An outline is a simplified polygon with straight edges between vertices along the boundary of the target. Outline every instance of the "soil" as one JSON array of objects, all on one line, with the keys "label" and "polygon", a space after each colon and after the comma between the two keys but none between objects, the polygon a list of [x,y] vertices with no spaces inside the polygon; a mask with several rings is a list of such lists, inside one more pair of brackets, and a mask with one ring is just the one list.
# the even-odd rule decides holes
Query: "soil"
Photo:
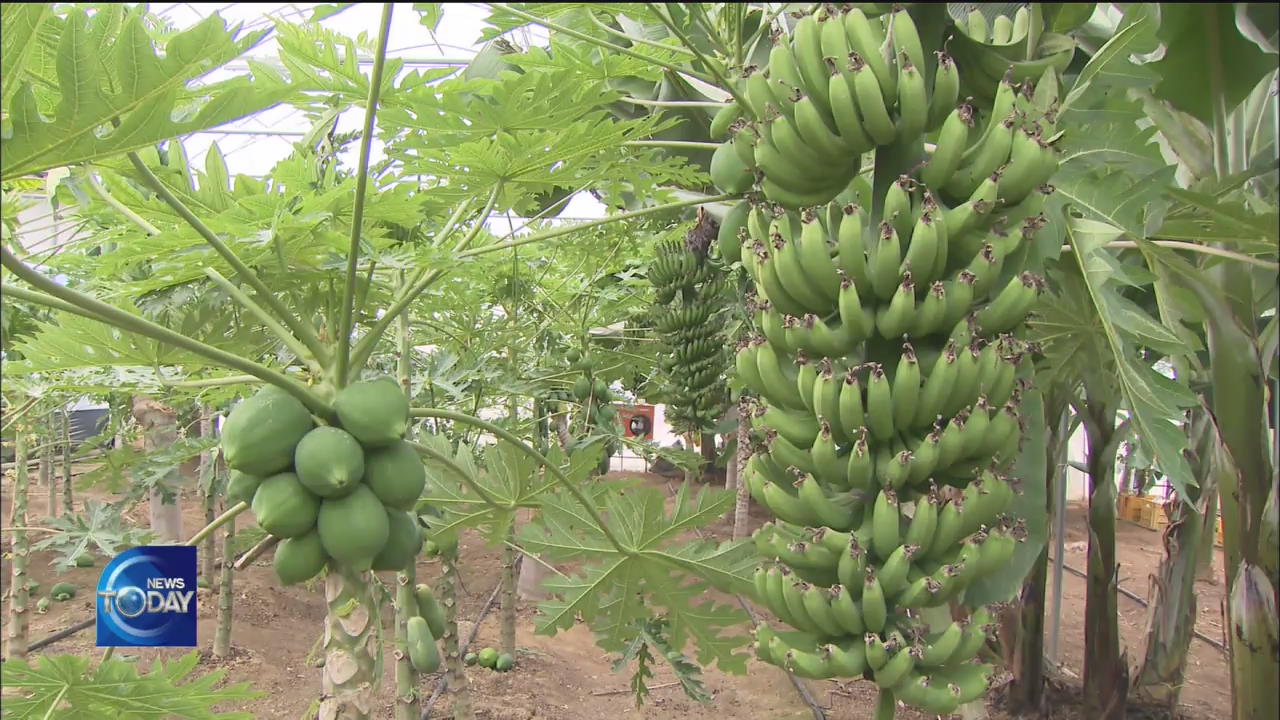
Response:
[{"label": "soil", "polygon": [[[693,719],[717,715],[749,720],[804,720],[813,716],[781,670],[753,660],[746,676],[727,675],[713,668],[702,676],[712,700],[707,706],[686,697],[669,671],[659,670],[649,682],[652,691],[644,707],[636,708],[629,689],[629,672],[612,672],[613,657],[599,649],[584,624],[551,638],[533,634],[534,608],[522,602],[519,612],[517,668],[501,674],[475,666],[467,669],[476,717],[491,720]],[[325,610],[319,587],[279,587],[267,556],[235,576],[235,618],[232,656],[215,660],[208,655],[215,629],[216,595],[202,589],[198,597],[200,650],[204,668],[225,670],[225,682],[249,682],[262,696],[230,710],[245,710],[264,720],[298,720],[320,696],[320,674],[310,658],[320,636]],[[1079,708],[1084,614],[1085,580],[1066,572],[1063,586],[1058,668],[1051,668],[1050,717],[1074,720],[1085,717]],[[30,638],[34,640],[93,616],[93,592],[102,566],[54,571],[51,552],[33,553],[30,571],[45,592],[55,582],[71,582],[82,590],[72,601],[54,602],[47,614],[30,614]],[[1179,716],[1191,720],[1218,718],[1229,704],[1229,682],[1224,654],[1199,639],[1193,639]],[[501,552],[466,534],[461,541],[460,635],[465,639],[500,576]],[[1123,521],[1116,527],[1120,585],[1146,598],[1149,575],[1156,569],[1161,553],[1160,534]],[[871,719],[876,690],[866,682],[805,682],[830,720]],[[1198,581],[1198,631],[1221,640],[1222,553],[1215,552],[1213,581]],[[1146,610],[1123,595],[1118,600],[1122,642],[1132,667],[1141,659]],[[1084,570],[1087,533],[1083,507],[1069,508],[1065,564]],[[37,652],[97,655],[91,629],[59,641]],[[388,651],[379,718],[393,718],[393,660]],[[498,611],[486,615],[473,649],[498,645]],[[46,514],[46,490],[31,488],[29,525],[39,525]],[[184,501],[183,529],[188,533],[203,525],[203,515],[194,499]],[[418,565],[418,580],[433,583],[439,576],[439,561],[422,557]],[[121,652],[138,656],[146,665],[151,658],[177,656],[189,651],[178,648]],[[0,513],[9,520],[11,484],[7,477],[0,498]],[[991,692],[989,716],[998,720],[1009,718],[998,706],[999,687]],[[728,538],[730,525],[723,521],[703,531],[709,536]],[[131,520],[145,528],[148,512],[145,503],[130,511]],[[419,692],[429,697],[440,676],[422,677]],[[644,482],[674,488],[679,481],[643,474]],[[1,581],[7,586],[11,573],[6,536]],[[435,703],[431,718],[451,717],[446,700]],[[923,720],[925,715],[900,706],[897,718]],[[88,489],[77,496],[112,500],[111,494]],[[753,507],[752,529],[766,521],[768,516]],[[8,626],[7,590],[1,610]],[[1134,708],[1130,717],[1154,717]],[[394,574],[382,573],[383,582],[394,583]]]}]

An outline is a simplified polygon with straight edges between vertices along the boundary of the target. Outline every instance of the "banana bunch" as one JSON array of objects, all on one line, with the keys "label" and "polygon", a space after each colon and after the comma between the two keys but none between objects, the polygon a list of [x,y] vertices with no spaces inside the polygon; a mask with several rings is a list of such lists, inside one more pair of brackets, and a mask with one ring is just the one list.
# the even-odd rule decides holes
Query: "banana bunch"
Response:
[{"label": "banana bunch", "polygon": [[862,154],[874,148],[919,136],[940,126],[959,98],[960,79],[957,67],[946,53],[939,53],[932,83],[925,82],[926,56],[913,19],[902,7],[873,18],[857,6],[844,8],[843,15],[826,9],[800,19],[789,39],[780,40],[771,50],[767,67],[746,74],[741,89],[749,108],[728,105],[720,111],[712,127],[726,129],[731,138],[713,153],[711,180],[726,192],[741,192],[750,188],[758,171],[761,190],[768,200],[793,208],[825,204],[840,194],[860,171]]},{"label": "banana bunch", "polygon": [[726,410],[729,394],[724,377],[730,358],[725,348],[723,304],[729,288],[728,280],[706,254],[706,244],[700,240],[696,243],[671,241],[660,244],[657,257],[650,269],[649,278],[655,289],[655,304],[650,313],[652,325],[670,351],[658,360],[658,369],[667,380],[664,394],[669,422],[680,432],[700,431],[713,427]]},{"label": "banana bunch", "polygon": [[1012,16],[998,15],[990,22],[979,10],[972,10],[962,19],[956,21],[957,35],[949,46],[965,77],[961,89],[985,102],[991,99],[990,91],[1008,71],[1014,82],[1040,79],[1048,69],[1060,73],[1069,66],[1074,56],[1075,42],[1068,36],[1046,31],[1046,24],[1039,5],[1022,5]]},{"label": "banana bunch", "polygon": [[[789,119],[784,108],[767,120],[750,157],[761,174],[762,197],[752,194],[727,215],[718,235],[722,257],[731,241],[754,290],[747,300],[757,334],[739,344],[734,360],[737,376],[760,401],[749,414],[755,440],[743,476],[753,498],[775,517],[753,537],[764,561],[755,572],[755,598],[795,632],[759,627],[755,647],[758,658],[810,678],[862,676],[875,681],[888,708],[896,699],[941,715],[984,694],[993,667],[977,660],[991,616],[986,608],[973,608],[968,620],[929,629],[919,618],[924,609],[963,601],[967,588],[1006,566],[1027,534],[1023,521],[1011,518],[1019,483],[1008,475],[1022,446],[1021,404],[1035,347],[1020,331],[1045,282],[1023,266],[1036,236],[1048,222],[1043,212],[1058,161],[1050,141],[1055,139],[1056,73],[1051,67],[1038,81],[1015,82],[1011,73],[992,83],[991,102],[978,108],[946,91],[944,108],[926,109],[923,122],[903,121],[915,108],[902,102],[901,87],[915,65],[906,12],[895,10],[882,16],[878,47],[896,48],[890,68],[899,94],[884,92],[873,69],[862,83],[900,101],[888,109],[894,136],[869,134],[863,150],[911,135],[921,138],[920,162],[878,189],[869,203],[853,189],[859,151],[809,150],[825,159],[821,167],[799,152],[769,150]],[[840,19],[804,18],[787,48],[805,77],[797,50],[814,31],[824,40],[832,26],[878,24],[852,9]],[[816,94],[799,84],[792,106],[796,127]],[[789,197],[772,191],[781,178],[775,164],[794,175]],[[820,177],[831,183],[800,196],[799,180]],[[751,135],[740,118],[728,147]],[[766,79],[771,83],[782,52],[775,47]],[[947,57],[940,57],[939,76],[958,72]]]}]

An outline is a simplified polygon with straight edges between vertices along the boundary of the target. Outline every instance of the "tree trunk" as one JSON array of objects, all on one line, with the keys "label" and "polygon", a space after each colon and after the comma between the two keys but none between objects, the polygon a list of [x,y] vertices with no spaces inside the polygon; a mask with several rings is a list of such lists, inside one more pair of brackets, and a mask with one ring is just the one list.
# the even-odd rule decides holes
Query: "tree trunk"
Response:
[{"label": "tree trunk", "polygon": [[73,497],[73,486],[72,445],[69,418],[69,412],[64,409],[62,415],[62,467],[63,495],[62,510],[63,514],[74,514]]},{"label": "tree trunk", "polygon": [[501,584],[500,652],[511,654],[514,658],[516,651],[516,633],[517,611],[516,576],[515,568],[517,555],[514,545],[516,539],[514,523],[508,530],[508,543],[504,545],[502,557]]},{"label": "tree trunk", "polygon": [[[214,657],[223,658],[229,655],[231,647],[231,637],[234,617],[233,610],[234,604],[233,585],[234,547],[236,518],[231,518],[223,528],[221,548],[221,564],[218,586],[218,608],[215,635],[212,651]],[[228,472],[223,456],[219,453],[214,462],[214,471],[220,483],[225,483]],[[225,501],[221,503],[223,511],[229,509],[229,504]]]},{"label": "tree trunk", "polygon": [[733,522],[732,539],[737,540],[748,535],[750,499],[748,483],[745,475],[747,463],[751,456],[751,452],[749,435],[750,431],[749,413],[745,399],[740,401],[738,411],[737,446],[733,463],[737,468],[737,482]]},{"label": "tree trunk", "polygon": [[419,720],[420,706],[417,690],[417,674],[409,659],[407,651],[407,621],[418,614],[418,607],[415,593],[416,573],[416,554],[405,569],[397,573],[395,632],[396,648],[393,654],[396,663],[395,668],[396,693],[395,712],[396,720]]},{"label": "tree trunk", "polygon": [[[179,468],[173,468],[158,486],[153,487],[150,493],[150,525],[158,543],[175,544],[183,542],[179,497],[181,474]],[[144,432],[144,450],[148,452],[171,446],[178,440],[176,414],[172,409],[142,396],[133,396],[133,416]]]},{"label": "tree trunk", "polygon": [[718,459],[715,440],[715,435],[711,433],[702,433],[700,437],[701,446],[700,448],[703,461],[702,466],[702,473],[704,477],[709,480],[714,477],[717,471],[716,464]]},{"label": "tree trunk", "polygon": [[438,585],[440,601],[444,609],[446,626],[442,640],[447,674],[447,691],[452,697],[453,720],[474,720],[474,714],[470,704],[469,689],[459,648],[457,617],[457,569],[458,553],[456,547],[440,553],[441,565],[441,578]]},{"label": "tree trunk", "polygon": [[[217,518],[218,500],[220,490],[214,468],[213,451],[201,452],[198,473],[198,483],[203,504],[205,525],[211,524]],[[201,543],[200,554],[200,575],[211,586],[214,578],[215,536],[211,534]],[[202,408],[198,424],[200,438],[212,437],[212,418]]]},{"label": "tree trunk", "polygon": [[1197,614],[1195,584],[1206,536],[1212,539],[1216,523],[1216,513],[1210,510],[1210,499],[1217,495],[1217,478],[1209,467],[1214,431],[1206,412],[1196,411],[1191,425],[1192,443],[1196,450],[1193,465],[1198,486],[1186,488],[1188,496],[1175,504],[1171,521],[1161,534],[1164,553],[1156,573],[1150,577],[1150,603],[1147,616],[1145,652],[1134,679],[1134,689],[1142,700],[1164,706],[1172,715],[1176,711],[1180,692],[1185,680],[1186,663]]},{"label": "tree trunk", "polygon": [[29,579],[27,575],[30,548],[27,533],[23,528],[27,526],[29,478],[26,429],[20,424],[15,430],[15,455],[13,496],[11,510],[10,533],[12,559],[11,563],[12,581],[9,587],[10,599],[9,607],[10,617],[6,646],[4,655],[6,659],[26,659],[28,645]]},{"label": "tree trunk", "polygon": [[[1011,636],[1005,650],[1007,663],[1013,675],[1007,696],[1008,709],[1011,714],[1039,715],[1044,707],[1044,652],[1046,596],[1048,569],[1048,542],[1045,543],[1023,585],[1009,625]],[[1047,434],[1046,455],[1046,522],[1054,513],[1055,484],[1065,481],[1061,470],[1065,463],[1071,426],[1069,405],[1063,392],[1044,392],[1045,425]]]},{"label": "tree trunk", "polygon": [[1117,567],[1115,548],[1116,492],[1115,466],[1117,438],[1114,407],[1088,392],[1081,414],[1088,438],[1087,465],[1089,472],[1089,511],[1088,572],[1086,593],[1083,689],[1087,717],[1093,720],[1121,720],[1125,717],[1128,683],[1127,658],[1120,653],[1117,611]]},{"label": "tree trunk", "polygon": [[380,704],[378,693],[382,668],[382,644],[379,605],[373,595],[370,573],[339,566],[330,568],[325,580],[327,611],[324,644],[326,654],[323,672],[323,694],[318,713],[319,720],[371,720]]},{"label": "tree trunk", "polygon": [[56,435],[56,414],[52,412],[48,415],[45,425],[46,432],[39,438],[39,478],[47,493],[47,516],[51,518],[58,516],[58,491],[53,464],[54,439]]}]

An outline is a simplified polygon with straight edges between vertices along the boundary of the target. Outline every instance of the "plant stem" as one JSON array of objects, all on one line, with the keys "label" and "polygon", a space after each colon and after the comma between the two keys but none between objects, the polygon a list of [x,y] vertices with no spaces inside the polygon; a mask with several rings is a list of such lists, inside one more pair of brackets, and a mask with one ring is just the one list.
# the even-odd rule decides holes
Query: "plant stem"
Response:
[{"label": "plant stem", "polygon": [[694,53],[687,49],[676,45],[669,45],[638,37],[634,37],[611,27],[597,18],[590,8],[586,13],[592,23],[603,31],[613,36],[638,45],[642,45],[661,50],[681,53],[689,57],[694,57]]},{"label": "plant stem", "polygon": [[709,101],[668,101],[648,100],[632,97],[622,97],[620,101],[635,105],[665,108],[693,108],[718,109],[723,107],[724,103]]},{"label": "plant stem", "polygon": [[341,316],[337,338],[338,344],[333,381],[338,389],[345,387],[347,380],[351,334],[353,330],[352,321],[355,299],[357,266],[368,182],[370,157],[378,102],[385,65],[387,47],[394,4],[384,2],[377,40],[368,96],[356,176],[356,187]]},{"label": "plant stem", "polygon": [[90,167],[83,173],[90,185],[106,203],[145,232],[149,236],[159,235],[161,231],[110,194],[95,175]]},{"label": "plant stem", "polygon": [[440,463],[456,474],[487,504],[495,508],[504,509],[512,509],[509,504],[497,500],[482,486],[476,483],[474,479],[459,465],[449,456],[425,445],[410,441],[405,441],[418,452]]},{"label": "plant stem", "polygon": [[452,708],[454,720],[475,720],[470,701],[468,684],[460,652],[457,621],[458,611],[457,589],[458,585],[458,547],[451,543],[450,547],[440,553],[441,567],[441,577],[438,587],[438,595],[445,614],[445,631],[442,639],[446,668],[446,691],[453,696]]},{"label": "plant stem", "polygon": [[374,597],[370,574],[339,565],[330,568],[325,578],[326,628],[323,645],[326,653],[322,684],[324,698],[320,702],[318,717],[348,720],[368,720],[374,717],[382,665],[382,644],[379,604]]},{"label": "plant stem", "polygon": [[417,601],[414,593],[416,578],[416,555],[396,576],[395,623],[395,636],[396,648],[394,652],[396,692],[395,709],[396,720],[418,720],[420,703],[417,692],[417,674],[410,661],[406,650],[408,641],[407,621],[418,614]]},{"label": "plant stem", "polygon": [[543,455],[511,433],[500,427],[473,416],[445,409],[431,408],[411,408],[411,417],[428,417],[454,420],[489,432],[510,443],[522,452],[536,460],[550,471],[559,484],[571,493],[592,519],[614,548],[621,554],[629,556],[634,554],[632,549],[622,544],[600,515],[594,504],[584,495],[579,487]]},{"label": "plant stem", "polygon": [[220,515],[190,538],[185,544],[188,545],[197,545],[218,528],[227,523],[232,521],[235,517],[246,510],[250,507],[249,503],[242,501],[226,510]]},{"label": "plant stem", "polygon": [[313,372],[319,371],[320,367],[317,361],[311,358],[311,354],[305,346],[285,328],[268,312],[212,267],[205,267],[205,275],[262,322],[269,330],[289,348],[300,361],[306,362]]},{"label": "plant stem", "polygon": [[495,243],[460,253],[459,257],[471,257],[504,250],[523,245],[540,242],[594,227],[620,221],[633,219],[685,207],[714,203],[739,198],[740,194],[727,193],[719,195],[694,198],[612,215],[599,219],[556,228],[508,241]]},{"label": "plant stem", "polygon": [[[221,546],[221,557],[222,563],[218,588],[218,605],[216,629],[212,650],[214,657],[224,658],[230,654],[231,644],[231,637],[234,619],[233,609],[234,599],[233,589],[234,577],[233,568],[234,562],[235,516],[226,520]],[[214,470],[220,483],[226,479],[226,469],[221,454],[215,462]]]},{"label": "plant stem", "polygon": [[[675,36],[695,55],[697,59],[710,73],[714,83],[731,95],[740,107],[747,108],[751,106],[726,76],[724,68],[717,62],[705,56],[692,42],[686,33],[677,26],[665,12],[659,10],[655,3],[645,3],[646,7],[657,16],[668,29]],[[717,37],[712,33],[708,33],[709,38],[719,41]],[[694,75],[692,71],[682,71],[687,74]]]},{"label": "plant stem", "polygon": [[88,318],[106,323],[123,330],[164,342],[207,358],[227,367],[243,371],[266,382],[280,386],[302,402],[314,413],[326,418],[333,418],[332,410],[303,384],[281,373],[249,360],[187,337],[162,326],[60,285],[28,268],[5,247],[0,247],[0,259],[5,267],[44,293],[31,292],[21,288],[4,286],[4,294],[18,299],[67,310]]},{"label": "plant stem", "polygon": [[54,481],[53,454],[53,447],[56,442],[54,433],[56,413],[51,412],[47,417],[45,426],[47,442],[43,444],[40,450],[39,475],[41,483],[45,486],[47,499],[47,516],[52,517],[57,517],[57,502],[58,496],[57,485]]},{"label": "plant stem", "polygon": [[313,327],[308,323],[293,316],[270,288],[203,222],[156,177],[136,153],[132,152],[128,156],[135,169],[150,188],[191,226],[254,290],[262,300],[293,332],[311,351],[318,362],[327,363],[327,350],[318,338]]},{"label": "plant stem", "polygon": [[[357,344],[352,354],[351,363],[353,368],[361,368],[371,355],[381,337],[393,321],[400,316],[417,297],[444,274],[444,270],[438,268],[428,272],[412,285],[391,305]],[[469,246],[479,234],[498,201],[503,185],[500,181],[494,188],[487,202],[470,231],[455,244],[454,252],[463,250]]]},{"label": "plant stem", "polygon": [[712,142],[668,140],[635,140],[623,142],[624,146],[641,147],[656,147],[689,148],[714,150],[718,148],[721,144]]},{"label": "plant stem", "polygon": [[[200,462],[198,474],[201,495],[203,500],[206,525],[212,523],[217,517],[217,500],[220,490],[214,468],[213,452],[206,450],[200,454]],[[214,572],[215,541],[211,534],[201,549],[201,576],[212,586]],[[199,428],[201,440],[206,439],[213,435],[212,420],[207,410],[202,409],[200,413]]]},{"label": "plant stem", "polygon": [[11,565],[12,581],[9,589],[10,599],[9,608],[10,618],[4,658],[24,660],[27,654],[28,638],[28,624],[29,580],[26,575],[30,551],[29,540],[25,530],[17,529],[27,526],[29,472],[27,468],[27,445],[26,428],[21,425],[15,429],[14,448],[16,465],[10,523],[15,528],[11,534]]},{"label": "plant stem", "polygon": [[62,421],[61,426],[63,440],[62,451],[62,465],[63,499],[62,510],[64,515],[73,514],[73,471],[69,412],[64,408],[60,415]]}]

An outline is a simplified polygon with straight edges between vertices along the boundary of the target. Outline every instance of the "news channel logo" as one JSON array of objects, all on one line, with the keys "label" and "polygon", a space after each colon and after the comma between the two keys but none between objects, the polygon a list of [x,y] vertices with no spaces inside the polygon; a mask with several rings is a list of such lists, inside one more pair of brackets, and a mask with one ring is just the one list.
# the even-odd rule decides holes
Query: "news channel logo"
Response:
[{"label": "news channel logo", "polygon": [[96,622],[96,646],[101,647],[195,647],[197,643],[197,614],[196,591],[197,556],[195,546],[142,546],[127,550],[110,561],[100,576],[97,589]]}]

